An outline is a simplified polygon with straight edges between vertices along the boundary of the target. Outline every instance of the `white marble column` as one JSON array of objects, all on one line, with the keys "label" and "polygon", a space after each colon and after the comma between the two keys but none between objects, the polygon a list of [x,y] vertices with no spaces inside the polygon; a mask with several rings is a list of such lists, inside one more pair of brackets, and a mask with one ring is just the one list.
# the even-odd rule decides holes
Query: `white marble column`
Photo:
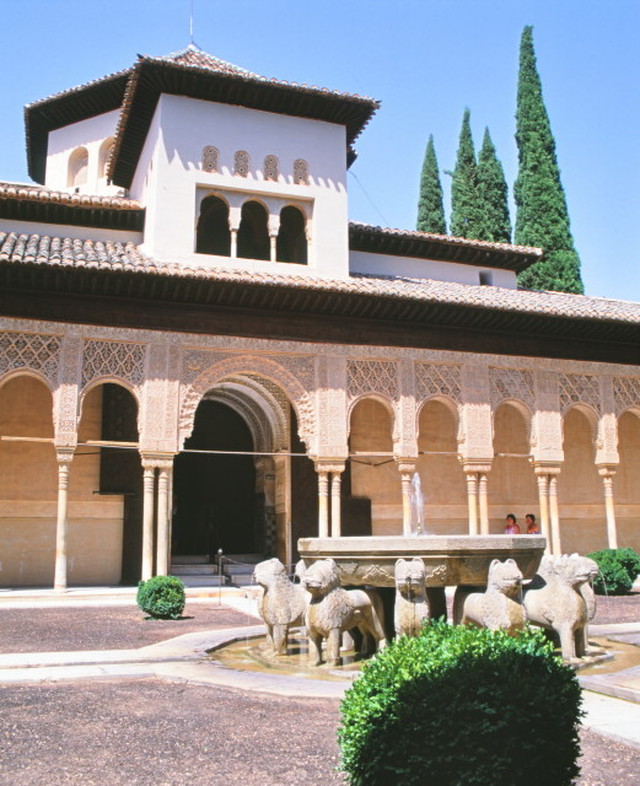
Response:
[{"label": "white marble column", "polygon": [[469,535],[478,535],[478,473],[474,471],[465,471],[466,482],[467,486],[468,513],[469,523]]},{"label": "white marble column", "polygon": [[329,473],[327,469],[321,466],[316,465],[316,470],[318,474],[318,538],[329,538]]},{"label": "white marble column", "polygon": [[144,581],[148,580],[153,574],[154,515],[155,489],[155,464],[143,459],[143,520],[142,543],[142,555],[141,578]]},{"label": "white marble column", "polygon": [[331,474],[331,537],[341,537],[341,476],[344,469],[344,465],[341,469],[334,467]]},{"label": "white marble column", "polygon": [[618,549],[616,518],[615,517],[615,508],[613,492],[613,477],[615,474],[615,469],[610,466],[599,466],[598,471],[603,480],[605,509],[607,528],[608,549]]},{"label": "white marble column", "polygon": [[549,550],[550,544],[549,509],[549,475],[545,472],[540,472],[536,471],[536,475],[538,488],[538,494],[540,513],[540,531],[547,541],[547,551]]},{"label": "white marble column", "polygon": [[562,554],[559,515],[557,484],[557,475],[551,474],[549,477],[549,505],[551,532],[552,554],[558,556]]},{"label": "white marble column", "polygon": [[67,589],[67,545],[68,523],[68,492],[70,464],[74,456],[74,448],[56,448],[56,455],[58,466],[58,486],[55,563],[54,576],[54,590],[62,592]]},{"label": "white marble column", "polygon": [[166,461],[159,464],[157,506],[157,535],[156,568],[157,575],[168,575],[170,554],[170,506],[169,492],[172,473],[172,462]]},{"label": "white marble column", "polygon": [[488,495],[488,477],[486,472],[480,472],[478,475],[478,497],[480,520],[480,533],[483,535],[489,535]]},{"label": "white marble column", "polygon": [[412,477],[415,471],[415,462],[412,460],[398,460],[398,468],[400,473],[401,479],[402,507],[402,521],[403,535],[407,536],[412,534],[412,518],[411,495],[411,483]]}]

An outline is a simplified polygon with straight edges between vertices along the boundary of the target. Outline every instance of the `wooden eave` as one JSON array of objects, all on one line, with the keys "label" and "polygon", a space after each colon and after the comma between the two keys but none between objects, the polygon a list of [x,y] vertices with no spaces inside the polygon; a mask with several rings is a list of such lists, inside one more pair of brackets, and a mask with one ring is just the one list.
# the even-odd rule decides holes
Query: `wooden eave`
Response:
[{"label": "wooden eave", "polygon": [[640,364],[640,325],[616,320],[580,318],[458,304],[365,293],[294,287],[279,283],[235,281],[151,274],[147,272],[119,271],[46,264],[0,262],[0,300],[3,315],[145,329],[350,344],[447,349],[461,351]]},{"label": "wooden eave", "polygon": [[72,225],[139,232],[144,231],[145,209],[120,209],[112,207],[105,207],[78,205],[72,205],[59,202],[6,197],[0,196],[0,218],[58,225]]}]

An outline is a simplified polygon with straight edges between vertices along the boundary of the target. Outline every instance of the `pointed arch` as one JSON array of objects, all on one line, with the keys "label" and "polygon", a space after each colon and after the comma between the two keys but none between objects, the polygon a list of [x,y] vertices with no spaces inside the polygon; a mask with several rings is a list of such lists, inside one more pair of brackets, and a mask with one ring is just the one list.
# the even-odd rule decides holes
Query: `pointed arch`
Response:
[{"label": "pointed arch", "polygon": [[270,242],[268,230],[268,211],[258,200],[248,200],[242,205],[240,225],[238,231],[237,256],[241,258],[263,260],[270,260]]},{"label": "pointed arch", "polygon": [[306,217],[301,209],[292,205],[287,205],[280,211],[280,224],[276,244],[276,255],[277,261],[289,263],[308,264],[308,255],[306,231]]},{"label": "pointed arch", "polygon": [[231,256],[231,234],[229,224],[229,206],[227,202],[218,196],[213,194],[205,197],[202,201],[196,229],[196,253],[209,254],[221,256]]}]

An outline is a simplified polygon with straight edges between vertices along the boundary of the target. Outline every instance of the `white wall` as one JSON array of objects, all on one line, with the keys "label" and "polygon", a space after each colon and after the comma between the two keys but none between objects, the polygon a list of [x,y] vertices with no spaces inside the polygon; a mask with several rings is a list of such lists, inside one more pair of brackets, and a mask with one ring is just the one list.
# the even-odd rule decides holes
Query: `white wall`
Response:
[{"label": "white wall", "polygon": [[117,187],[108,185],[106,179],[100,174],[100,150],[103,142],[115,134],[119,113],[117,109],[49,132],[45,186],[54,190],[74,192],[76,188],[68,185],[68,170],[70,157],[74,150],[84,146],[88,152],[88,170],[86,183],[78,187],[78,193],[105,195],[114,195],[121,190]]},{"label": "white wall", "polygon": [[[339,125],[171,95],[162,95],[131,187],[131,198],[143,200],[147,208],[144,251],[160,260],[181,262],[193,266],[216,266],[222,259],[225,267],[246,266],[245,262],[195,253],[195,230],[200,200],[208,193],[228,194],[229,202],[259,197],[276,216],[284,204],[297,204],[310,218],[309,264],[303,268],[309,274],[336,277],[348,276],[348,231],[345,128]],[[202,150],[209,144],[220,150],[220,172],[204,173],[201,167]],[[279,157],[280,176],[278,181],[264,181],[262,174],[264,159],[269,153]],[[242,149],[249,153],[251,163],[248,177],[234,176],[234,153]],[[299,158],[306,159],[309,167],[309,185],[293,184],[293,161]],[[275,269],[291,272],[292,265],[276,264]]]},{"label": "white wall", "polygon": [[517,288],[516,274],[512,271],[495,268],[479,267],[452,262],[429,260],[358,251],[351,251],[349,264],[350,272],[374,275],[401,276],[412,278],[440,280],[475,285],[480,283],[479,277],[480,271],[490,272],[492,285],[507,288]]}]

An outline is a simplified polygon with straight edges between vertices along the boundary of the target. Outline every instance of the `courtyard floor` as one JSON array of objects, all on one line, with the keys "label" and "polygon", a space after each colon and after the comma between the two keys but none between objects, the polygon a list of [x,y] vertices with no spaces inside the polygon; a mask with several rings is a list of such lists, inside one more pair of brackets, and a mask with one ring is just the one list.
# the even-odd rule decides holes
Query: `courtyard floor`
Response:
[{"label": "courtyard floor", "polygon": [[[54,783],[108,786],[179,786],[190,783],[259,786],[328,786],[345,783],[336,769],[338,758],[336,731],[339,719],[339,700],[270,695],[180,681],[172,682],[156,679],[96,679],[0,685],[0,783],[10,786],[42,786]],[[255,624],[254,618],[217,603],[216,601],[189,601],[180,621],[149,621],[132,605],[34,608],[0,607],[0,653],[30,653],[139,648],[181,635]],[[583,729],[580,786],[624,786],[639,783],[640,749]],[[601,598],[595,623],[640,622],[640,592],[623,598]]]}]

